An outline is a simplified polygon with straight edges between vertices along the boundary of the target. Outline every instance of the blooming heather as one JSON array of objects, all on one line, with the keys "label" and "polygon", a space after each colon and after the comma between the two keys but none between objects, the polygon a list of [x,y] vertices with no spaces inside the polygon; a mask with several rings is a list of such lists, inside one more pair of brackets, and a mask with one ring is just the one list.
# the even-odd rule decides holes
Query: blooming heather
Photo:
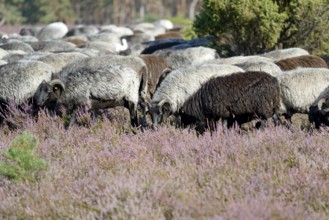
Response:
[{"label": "blooming heather", "polygon": [[[24,181],[16,182],[0,176],[0,219],[329,219],[329,132],[325,130],[308,133],[299,129],[288,129],[284,127],[270,127],[245,133],[238,129],[225,130],[221,128],[211,136],[207,131],[203,136],[197,136],[194,131],[186,129],[177,129],[165,124],[156,130],[133,133],[120,127],[121,125],[106,119],[96,121],[87,126],[73,126],[65,130],[62,118],[49,116],[41,111],[37,121],[28,117],[13,131],[4,126],[0,131],[0,155],[10,148],[13,139],[24,131],[28,131],[38,139],[37,153],[49,166],[38,181]],[[4,160],[2,155],[0,161]]]}]

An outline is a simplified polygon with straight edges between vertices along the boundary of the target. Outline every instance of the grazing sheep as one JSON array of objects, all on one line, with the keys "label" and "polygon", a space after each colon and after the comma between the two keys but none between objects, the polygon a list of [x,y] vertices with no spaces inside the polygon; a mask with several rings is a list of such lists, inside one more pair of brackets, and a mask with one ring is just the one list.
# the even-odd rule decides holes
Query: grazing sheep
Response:
[{"label": "grazing sheep", "polygon": [[200,88],[201,84],[207,81],[212,77],[225,75],[230,74],[236,72],[244,72],[241,68],[231,65],[201,65],[199,66],[193,66],[177,69],[171,72],[161,83],[161,84],[154,94],[151,101],[150,114],[151,114],[153,123],[156,125],[166,120],[169,115],[177,113],[180,108],[188,98]]},{"label": "grazing sheep", "polygon": [[[279,84],[277,78],[270,75],[264,72],[258,71],[249,71],[251,72],[236,73],[225,76],[221,76],[211,79],[202,85],[200,89],[185,102],[181,110],[181,113],[194,118],[199,122],[214,121],[214,122],[222,118],[224,125],[226,122],[228,127],[232,126],[234,121],[237,120],[239,124],[241,123],[258,117],[265,120],[273,116],[276,118],[276,114],[279,108],[280,96]],[[211,124],[211,130],[215,129]]]},{"label": "grazing sheep", "polygon": [[154,53],[153,54],[161,57],[165,59],[171,69],[176,69],[185,66],[194,65],[198,65],[204,63],[209,60],[215,59],[218,55],[217,56],[216,50],[210,48],[204,47],[193,47],[185,49],[177,50],[168,49],[164,50],[159,50]]},{"label": "grazing sheep", "polygon": [[329,69],[325,68],[297,68],[297,69],[285,72],[281,75],[278,78],[280,84],[281,98],[280,114],[285,114],[288,118],[292,116],[293,113],[308,113],[310,106],[319,101],[323,97],[329,96],[329,92],[327,89],[329,85]]},{"label": "grazing sheep", "polygon": [[40,61],[49,65],[53,67],[53,74],[58,74],[64,67],[70,63],[80,59],[87,58],[88,56],[78,52],[63,52],[61,53],[54,53],[36,58],[36,60]]},{"label": "grazing sheep", "polygon": [[[143,60],[139,57],[135,56],[129,56],[109,55],[105,55],[107,56],[92,57],[81,59],[68,65],[58,74],[53,77],[58,78],[65,82],[67,77],[75,70],[73,69],[78,69],[82,67],[87,67],[94,68],[110,64],[115,65],[123,65],[129,67],[133,69],[138,73],[140,81],[140,87],[139,91],[140,99],[140,104],[143,106],[147,106],[148,100],[147,101],[148,70],[146,65]],[[146,112],[146,109],[142,110]]]},{"label": "grazing sheep", "polygon": [[254,55],[250,55],[252,56],[237,56],[226,58],[219,58],[211,60],[206,61],[205,64],[223,64],[234,65],[246,62],[258,62],[262,61],[267,62],[274,62],[269,58],[268,58],[260,56]]},{"label": "grazing sheep", "polygon": [[163,58],[153,55],[141,55],[138,57],[142,58],[148,69],[149,74],[148,79],[148,95],[147,93],[148,98],[151,98],[159,81],[159,79],[163,73],[164,70],[168,68],[168,64],[167,63]]},{"label": "grazing sheep", "polygon": [[88,68],[84,67],[79,69],[75,69],[69,76],[65,82],[55,79],[49,82],[43,81],[38,88],[34,96],[34,100],[38,106],[46,106],[53,101],[57,101],[65,106],[72,114],[70,121],[70,126],[76,121],[76,114],[79,107],[86,107],[90,110],[108,108],[123,105],[129,109],[131,118],[131,124],[134,126],[138,125],[137,111],[138,95],[139,86],[140,82],[138,74],[131,68],[119,65],[102,65],[104,66],[93,68]]},{"label": "grazing sheep", "polygon": [[43,27],[31,27],[27,28],[23,27],[20,31],[19,34],[22,36],[31,36],[36,37],[38,33],[39,33],[42,28]]},{"label": "grazing sheep", "polygon": [[44,41],[32,42],[28,42],[28,44],[30,44],[35,51],[52,52],[59,52],[68,51],[73,49],[77,46],[75,44],[61,40],[54,40],[50,41]]},{"label": "grazing sheep", "polygon": [[76,25],[69,30],[65,36],[68,37],[73,36],[77,36],[94,35],[98,33],[99,33],[99,28],[93,25]]},{"label": "grazing sheep", "polygon": [[37,38],[41,41],[54,40],[63,38],[67,33],[68,32],[68,28],[67,25],[62,22],[53,22],[43,27],[37,34]]},{"label": "grazing sheep", "polygon": [[12,63],[0,66],[0,81],[1,79],[0,88],[0,97],[1,101],[13,100],[17,105],[23,104],[22,103],[32,97],[38,86],[43,80],[50,80],[52,75],[53,70],[52,67],[44,63],[37,61],[20,61]]},{"label": "grazing sheep", "polygon": [[130,28],[126,27],[119,26],[113,25],[105,25],[100,27],[101,31],[101,32],[105,32],[114,33],[120,36],[127,36],[135,34],[133,32]]},{"label": "grazing sheep", "polygon": [[181,34],[177,32],[166,32],[166,33],[155,36],[155,40],[159,40],[171,38],[178,38],[182,39],[183,38]]},{"label": "grazing sheep", "polygon": [[288,49],[283,49],[275,50],[262,54],[259,55],[265,57],[272,59],[274,62],[280,60],[289,58],[298,56],[309,55],[309,52],[301,48],[286,48]]},{"label": "grazing sheep", "polygon": [[294,57],[280,60],[274,63],[277,65],[281,68],[282,71],[286,71],[295,69],[299,67],[319,68],[328,68],[328,66],[326,62],[320,57],[312,55],[304,55],[302,56]]},{"label": "grazing sheep", "polygon": [[319,129],[321,125],[324,125],[329,126],[329,99],[328,97],[326,98],[322,98],[316,103],[310,106],[309,112],[308,114],[310,123],[314,123],[315,127],[315,128]]},{"label": "grazing sheep", "polygon": [[162,19],[154,22],[152,23],[156,26],[160,26],[163,27],[167,30],[170,30],[174,28],[174,25],[170,20],[166,19]]},{"label": "grazing sheep", "polygon": [[1,48],[8,51],[9,50],[20,50],[26,52],[26,53],[33,52],[34,50],[29,44],[19,41],[14,41],[16,42],[11,41],[13,42],[7,43],[0,45]]},{"label": "grazing sheep", "polygon": [[262,71],[268,73],[273,76],[278,76],[282,74],[282,71],[279,66],[273,63],[274,62],[262,61],[247,61],[249,62],[245,62],[236,64],[235,65],[245,70],[246,71]]},{"label": "grazing sheep", "polygon": [[0,66],[0,114],[0,124],[2,123],[5,116],[8,115],[8,104],[13,103],[19,107],[25,102],[31,102],[34,93],[37,89],[39,84],[44,80],[51,80],[52,70],[50,66],[44,63],[37,61],[20,61]]}]

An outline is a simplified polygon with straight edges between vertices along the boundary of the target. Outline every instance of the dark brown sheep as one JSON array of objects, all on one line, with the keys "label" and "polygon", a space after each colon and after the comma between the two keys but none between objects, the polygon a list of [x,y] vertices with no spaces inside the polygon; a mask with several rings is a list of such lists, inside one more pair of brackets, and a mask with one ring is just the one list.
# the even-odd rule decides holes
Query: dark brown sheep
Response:
[{"label": "dark brown sheep", "polygon": [[[279,84],[276,78],[264,72],[250,71],[251,72],[235,73],[230,75],[217,77],[208,81],[192,96],[187,100],[181,109],[180,113],[182,118],[182,123],[186,125],[187,122],[197,122],[207,124],[206,122],[216,122],[220,117],[227,127],[231,127],[235,121],[240,125],[255,118],[261,118],[263,121],[271,117],[278,119],[276,114],[279,108],[280,98]],[[214,130],[215,123],[210,124],[210,129]]]},{"label": "dark brown sheep", "polygon": [[163,34],[157,35],[155,38],[155,40],[158,40],[170,38],[182,38],[182,35],[180,33],[176,32],[169,31],[171,32],[167,32]]},{"label": "dark brown sheep", "polygon": [[302,56],[294,57],[286,59],[281,60],[274,63],[277,65],[281,68],[282,71],[292,70],[297,68],[300,67],[321,68],[328,68],[328,66],[325,60],[318,56],[312,55],[304,55]]},{"label": "dark brown sheep", "polygon": [[140,58],[142,58],[148,69],[149,74],[148,79],[148,85],[147,94],[148,98],[151,98],[153,96],[153,92],[154,93],[160,78],[164,70],[168,68],[168,65],[166,61],[162,58],[158,56],[154,55],[140,55]]}]

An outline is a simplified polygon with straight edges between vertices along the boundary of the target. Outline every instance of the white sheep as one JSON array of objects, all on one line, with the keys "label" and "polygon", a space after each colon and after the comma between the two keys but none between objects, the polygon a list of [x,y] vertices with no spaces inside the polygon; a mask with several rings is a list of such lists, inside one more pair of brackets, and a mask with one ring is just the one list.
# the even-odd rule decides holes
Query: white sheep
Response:
[{"label": "white sheep", "polygon": [[260,56],[261,56],[272,59],[275,62],[280,60],[289,58],[294,57],[305,55],[309,55],[309,52],[304,49],[300,48],[288,48],[286,49],[280,49],[271,51],[266,53],[260,54]]},{"label": "white sheep", "polygon": [[281,100],[281,104],[279,112],[281,114],[285,114],[290,117],[293,113],[308,113],[310,106],[319,101],[323,97],[329,95],[329,91],[326,90],[329,86],[329,69],[323,68],[298,68],[293,70],[284,72],[284,74],[280,75],[278,78],[280,84]]},{"label": "white sheep", "polygon": [[60,39],[64,37],[68,32],[69,29],[68,29],[67,25],[62,22],[54,22],[45,26],[38,32],[37,37],[40,41],[49,40]]},{"label": "white sheep", "polygon": [[202,84],[209,80],[212,77],[225,75],[237,72],[244,72],[241,68],[231,65],[220,65],[208,64],[210,65],[189,66],[191,67],[180,68],[173,71],[162,81],[159,87],[155,92],[152,98],[151,103],[150,112],[154,124],[164,121],[170,114],[174,114],[178,112],[188,98],[193,94],[200,88]]},{"label": "white sheep", "polygon": [[272,62],[264,61],[247,61],[249,62],[245,62],[236,64],[235,65],[245,70],[246,71],[263,71],[273,76],[278,76],[282,74],[282,71],[279,66]]},{"label": "white sheep", "polygon": [[159,56],[163,58],[167,61],[169,67],[173,69],[176,69],[184,66],[195,65],[199,65],[205,63],[206,61],[215,59],[217,56],[216,50],[210,48],[199,46],[201,47],[193,47],[185,49],[180,49],[176,50],[172,49],[157,50],[152,54]]},{"label": "white sheep", "polygon": [[100,67],[89,68],[83,67],[75,70],[69,74],[69,76],[65,82],[58,79],[55,79],[49,82],[44,81],[40,85],[34,96],[37,106],[46,106],[53,101],[57,101],[65,106],[72,114],[70,121],[71,126],[75,121],[76,114],[79,107],[86,107],[90,110],[95,109],[103,109],[122,105],[128,108],[130,112],[131,120],[132,125],[138,125],[137,111],[138,93],[140,82],[138,74],[131,68],[120,65],[104,65]]},{"label": "white sheep", "polygon": [[206,61],[205,64],[228,64],[233,65],[246,62],[257,62],[262,61],[269,62],[273,62],[273,60],[269,58],[264,57],[256,55],[253,55],[249,56],[236,56],[225,58],[219,58],[211,60]]}]

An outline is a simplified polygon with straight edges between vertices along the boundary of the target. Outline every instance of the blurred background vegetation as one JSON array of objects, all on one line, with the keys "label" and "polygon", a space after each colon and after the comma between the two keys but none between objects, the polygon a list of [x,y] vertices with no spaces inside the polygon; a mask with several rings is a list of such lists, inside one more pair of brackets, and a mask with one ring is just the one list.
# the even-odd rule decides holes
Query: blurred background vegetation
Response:
[{"label": "blurred background vegetation", "polygon": [[196,12],[200,9],[201,0],[50,0],[0,0],[0,19],[2,24],[34,24],[47,23],[55,21],[64,21],[68,24],[112,24],[123,25],[147,21],[152,22],[161,18],[168,18],[172,17],[178,22],[186,23],[188,19],[192,20],[195,16]]},{"label": "blurred background vegetation", "polygon": [[216,48],[221,56],[246,55],[256,54],[279,48],[301,47],[316,55],[329,54],[329,0],[248,0],[51,0],[0,0],[0,25],[41,25],[56,21],[64,21],[67,25],[82,24],[89,24],[104,25],[108,24],[127,25],[142,22],[152,22],[164,18],[171,20],[175,25],[185,27],[182,32],[186,38],[193,38],[208,35],[216,36],[212,46]]}]

